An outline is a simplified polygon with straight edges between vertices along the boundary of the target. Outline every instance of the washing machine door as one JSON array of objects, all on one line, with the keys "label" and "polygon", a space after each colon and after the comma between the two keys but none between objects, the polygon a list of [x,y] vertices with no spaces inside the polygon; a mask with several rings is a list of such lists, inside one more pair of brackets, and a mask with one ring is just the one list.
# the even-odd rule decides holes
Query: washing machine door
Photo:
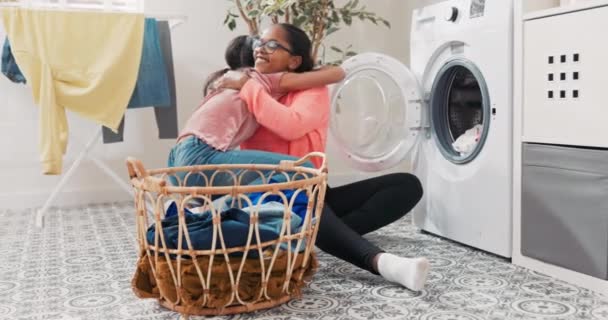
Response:
[{"label": "washing machine door", "polygon": [[346,72],[346,78],[334,88],[332,98],[330,128],[331,134],[338,144],[340,154],[354,168],[365,171],[379,171],[393,167],[403,160],[418,141],[423,121],[423,104],[420,87],[415,76],[404,64],[389,56],[376,53],[364,53],[346,60],[342,65]]}]

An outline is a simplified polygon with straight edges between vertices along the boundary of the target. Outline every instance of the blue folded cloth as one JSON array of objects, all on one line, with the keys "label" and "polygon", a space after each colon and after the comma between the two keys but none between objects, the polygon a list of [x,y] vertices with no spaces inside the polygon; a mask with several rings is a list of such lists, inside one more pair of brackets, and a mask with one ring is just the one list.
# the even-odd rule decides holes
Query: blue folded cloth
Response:
[{"label": "blue folded cloth", "polygon": [[19,68],[13,55],[8,37],[5,40],[3,47],[1,63],[0,70],[8,79],[15,83],[26,83],[26,79]]},{"label": "blue folded cloth", "polygon": [[[301,226],[305,218],[307,210],[308,202],[308,197],[305,190],[301,190],[293,201],[292,212],[299,216],[301,222],[299,226]],[[268,195],[260,202],[262,196],[265,192],[249,193],[248,196],[251,201],[253,205],[256,205],[271,202],[277,202],[281,203],[284,201],[280,195]],[[295,193],[295,190],[288,189],[280,191],[284,194],[288,201],[286,204],[291,202],[293,197]],[[274,177],[268,180],[268,184],[272,184],[286,182]]]},{"label": "blue folded cloth", "polygon": [[[266,202],[258,207],[249,207],[241,209],[227,207],[232,199],[227,196],[214,201],[215,210],[220,211],[222,234],[227,248],[246,246],[250,223],[250,214],[257,209],[261,243],[279,238],[284,222],[285,207],[282,203],[274,202]],[[213,234],[212,215],[210,211],[199,214],[192,213],[189,209],[185,209],[185,218],[193,249],[198,250],[209,250],[212,246]],[[168,249],[178,249],[178,211],[176,203],[172,202],[167,209],[165,218],[161,223]],[[291,213],[289,226],[291,234],[299,232],[299,228],[302,224],[302,220],[298,215]],[[304,251],[306,244],[304,239],[297,248],[297,240],[291,240],[292,251]],[[154,244],[155,226],[148,228],[147,237],[148,243]],[[258,250],[250,250],[248,257],[258,257]],[[182,249],[188,249],[185,236],[182,241]],[[257,244],[255,233],[251,240],[252,245]],[[280,249],[287,250],[287,243],[282,243]],[[221,245],[218,240],[215,248],[220,249]],[[237,257],[242,254],[232,254]],[[286,229],[284,234],[288,234]],[[163,244],[159,242],[159,246]]]},{"label": "blue folded cloth", "polygon": [[[250,218],[249,214],[239,209],[233,208],[221,213],[221,227],[224,241],[226,248],[231,248],[245,246],[249,229],[249,225]],[[185,211],[185,219],[187,228],[193,249],[198,250],[208,250],[212,249],[213,231],[212,214],[194,214],[189,211]],[[177,213],[172,213],[161,222],[167,249],[177,249],[179,237],[179,221]],[[260,224],[259,227],[261,242],[271,241],[276,239],[280,236],[273,229]],[[155,225],[148,227],[147,236],[147,240],[149,244],[153,245],[156,231]],[[185,236],[182,237],[182,249],[189,249]],[[247,256],[254,257],[258,257],[257,250],[250,250]],[[174,202],[168,210],[177,212],[177,208]],[[251,241],[252,246],[257,244],[257,238],[254,236]],[[222,249],[220,241],[216,241],[216,249]],[[159,238],[159,247],[162,247],[162,243]],[[232,254],[237,256],[242,254]]]}]

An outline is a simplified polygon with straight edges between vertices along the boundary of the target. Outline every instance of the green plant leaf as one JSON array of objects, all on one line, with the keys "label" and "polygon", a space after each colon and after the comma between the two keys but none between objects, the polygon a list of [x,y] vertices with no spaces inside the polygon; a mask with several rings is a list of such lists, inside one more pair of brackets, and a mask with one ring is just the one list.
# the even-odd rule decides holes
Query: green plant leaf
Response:
[{"label": "green plant leaf", "polygon": [[236,20],[232,19],[228,24],[228,28],[232,31],[234,31],[234,30],[236,27]]},{"label": "green plant leaf", "polygon": [[327,36],[339,30],[340,29],[336,27],[332,27],[328,29],[325,35],[326,36]]},{"label": "green plant leaf", "polygon": [[334,51],[340,53],[344,53],[342,52],[344,51],[339,48],[335,46],[331,46],[330,48]]},{"label": "green plant leaf", "polygon": [[351,16],[347,14],[343,14],[342,18],[344,22],[347,26],[350,26],[352,23],[352,18]]},{"label": "green plant leaf", "polygon": [[293,20],[293,24],[296,26],[301,27],[302,25],[307,19],[305,16],[299,16]]}]

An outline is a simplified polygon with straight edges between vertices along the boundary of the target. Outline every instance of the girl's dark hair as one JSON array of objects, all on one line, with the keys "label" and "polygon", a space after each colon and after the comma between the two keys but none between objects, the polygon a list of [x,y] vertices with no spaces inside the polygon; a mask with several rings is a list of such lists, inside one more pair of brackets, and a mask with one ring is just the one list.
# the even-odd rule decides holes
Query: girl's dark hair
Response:
[{"label": "girl's dark hair", "polygon": [[211,88],[214,82],[230,70],[235,70],[246,67],[254,67],[255,63],[252,45],[253,40],[250,36],[242,35],[233,39],[229,44],[225,52],[225,60],[228,67],[213,73],[206,80],[204,87],[204,95],[207,95]]},{"label": "girl's dark hair", "polygon": [[305,32],[301,29],[291,24],[285,23],[280,23],[279,26],[286,32],[287,36],[287,41],[291,47],[291,51],[293,56],[299,56],[302,58],[302,62],[298,68],[293,71],[299,73],[311,71],[314,67],[314,62],[312,59],[312,45],[311,41]]}]

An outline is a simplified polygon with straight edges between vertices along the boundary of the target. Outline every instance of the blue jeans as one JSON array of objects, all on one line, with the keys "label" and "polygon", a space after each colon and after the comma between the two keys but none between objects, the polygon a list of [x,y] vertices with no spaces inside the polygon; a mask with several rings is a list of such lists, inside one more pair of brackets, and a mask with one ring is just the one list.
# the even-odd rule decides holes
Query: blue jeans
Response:
[{"label": "blue jeans", "polygon": [[[168,162],[168,167],[175,167],[199,165],[242,164],[266,164],[277,165],[284,160],[297,160],[297,158],[291,156],[268,152],[253,150],[229,150],[224,152],[216,149],[194,136],[189,136],[173,147],[169,155]],[[182,182],[182,186],[206,186],[205,179],[199,175],[195,174],[191,174],[184,185],[183,181],[187,172],[176,174]],[[222,186],[235,185],[236,183],[231,175],[226,173],[218,173],[214,178],[212,186]],[[242,175],[240,185],[245,185],[253,183],[260,179],[260,175],[254,172],[249,172]],[[213,171],[206,171],[205,174],[209,180],[213,174]],[[238,177],[244,170],[232,170]],[[285,176],[278,174],[272,175],[275,180]],[[308,162],[302,166],[313,168],[312,163]],[[173,177],[170,181],[175,185],[179,185]],[[269,172],[263,173],[268,177]]]}]

